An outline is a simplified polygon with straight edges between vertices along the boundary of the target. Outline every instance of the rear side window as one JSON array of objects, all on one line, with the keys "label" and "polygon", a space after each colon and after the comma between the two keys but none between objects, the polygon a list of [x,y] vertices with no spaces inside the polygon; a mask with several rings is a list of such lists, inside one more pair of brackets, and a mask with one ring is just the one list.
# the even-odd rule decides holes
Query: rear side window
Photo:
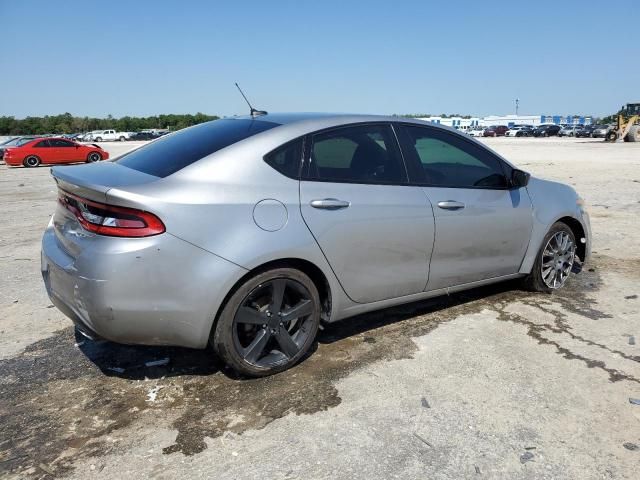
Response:
[{"label": "rear side window", "polygon": [[117,163],[132,169],[151,175],[159,177],[166,177],[199,160],[219,150],[259,133],[278,126],[279,124],[260,120],[240,119],[223,119],[205,123],[179,131],[151,143],[120,158]]},{"label": "rear side window", "polygon": [[388,125],[359,125],[350,127],[345,127],[314,135],[312,144],[309,176],[311,180],[339,182],[368,183],[406,183],[404,168],[392,131]]},{"label": "rear side window", "polygon": [[477,188],[502,189],[508,186],[506,178],[500,161],[486,149],[453,133],[432,128],[422,127],[402,126],[403,147],[408,157],[413,163],[411,170],[413,182],[434,186],[456,188]]},{"label": "rear side window", "polygon": [[289,178],[298,179],[302,157],[303,145],[302,139],[297,139],[282,146],[268,154],[264,158],[265,162],[276,170]]}]

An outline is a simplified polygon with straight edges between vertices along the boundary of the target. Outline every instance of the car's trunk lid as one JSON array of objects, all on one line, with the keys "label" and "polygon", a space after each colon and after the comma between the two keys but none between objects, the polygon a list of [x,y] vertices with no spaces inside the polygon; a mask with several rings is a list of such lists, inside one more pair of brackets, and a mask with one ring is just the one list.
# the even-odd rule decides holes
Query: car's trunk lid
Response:
[{"label": "car's trunk lid", "polygon": [[[96,164],[65,167],[55,167],[51,169],[51,173],[58,186],[59,195],[66,193],[95,202],[107,203],[107,192],[114,188],[121,188],[149,183],[161,180],[157,177],[124,167],[112,162],[100,162]],[[59,201],[53,217],[53,225],[56,236],[61,246],[71,257],[76,258],[87,243],[96,237],[97,235],[84,229],[75,215],[66,208]]]}]

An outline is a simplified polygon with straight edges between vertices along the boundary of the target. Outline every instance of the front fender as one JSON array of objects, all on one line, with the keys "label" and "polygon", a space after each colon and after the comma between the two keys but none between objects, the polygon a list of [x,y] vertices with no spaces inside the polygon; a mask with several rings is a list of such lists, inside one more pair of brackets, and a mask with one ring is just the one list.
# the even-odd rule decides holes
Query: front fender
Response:
[{"label": "front fender", "polygon": [[[584,233],[585,251],[583,261],[587,260],[591,252],[591,232],[589,218],[579,201],[580,198],[573,188],[565,184],[539,179],[532,177],[526,188],[531,199],[533,208],[533,225],[530,242],[520,268],[520,273],[530,274],[545,236],[553,224],[562,219],[567,217],[579,222]],[[583,239],[577,238],[578,243]]]}]

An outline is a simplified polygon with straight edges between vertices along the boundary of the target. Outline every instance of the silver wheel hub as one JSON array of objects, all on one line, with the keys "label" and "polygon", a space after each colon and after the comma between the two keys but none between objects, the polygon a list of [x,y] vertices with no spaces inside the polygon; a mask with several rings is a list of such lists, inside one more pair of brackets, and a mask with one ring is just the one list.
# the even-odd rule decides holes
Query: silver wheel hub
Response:
[{"label": "silver wheel hub", "polygon": [[542,261],[541,272],[542,278],[546,286],[553,289],[561,288],[565,283],[572,269],[575,257],[576,246],[568,232],[562,231],[553,235],[546,244],[542,254]]}]

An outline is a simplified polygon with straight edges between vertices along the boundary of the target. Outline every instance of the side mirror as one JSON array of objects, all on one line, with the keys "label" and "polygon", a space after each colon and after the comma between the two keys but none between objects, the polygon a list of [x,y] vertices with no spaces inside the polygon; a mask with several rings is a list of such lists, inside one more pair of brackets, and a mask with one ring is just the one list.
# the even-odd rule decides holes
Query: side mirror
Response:
[{"label": "side mirror", "polygon": [[511,176],[511,184],[512,188],[518,188],[525,187],[529,184],[530,174],[522,170],[514,169]]}]

